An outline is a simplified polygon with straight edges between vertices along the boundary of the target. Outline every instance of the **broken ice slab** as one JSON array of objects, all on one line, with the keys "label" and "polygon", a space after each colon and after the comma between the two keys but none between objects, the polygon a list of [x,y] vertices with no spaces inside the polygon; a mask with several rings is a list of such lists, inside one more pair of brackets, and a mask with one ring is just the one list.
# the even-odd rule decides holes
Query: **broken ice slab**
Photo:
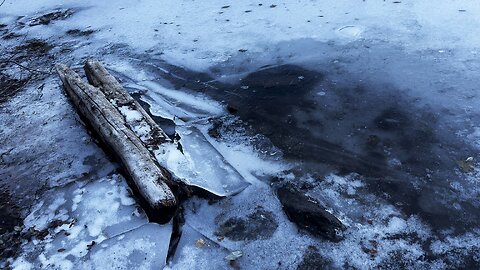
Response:
[{"label": "broken ice slab", "polygon": [[194,229],[190,225],[186,224],[182,228],[182,233],[173,257],[169,263],[169,268],[174,269],[224,269],[228,267],[227,262],[223,259],[231,252],[220,246],[203,235]]},{"label": "broken ice slab", "polygon": [[97,245],[93,246],[89,254],[83,258],[84,263],[83,268],[86,269],[161,269],[165,266],[172,230],[172,225],[168,224],[162,225],[150,223],[133,230],[104,241]]},{"label": "broken ice slab", "polygon": [[199,93],[189,93],[188,90],[175,90],[166,88],[155,82],[151,81],[146,81],[141,83],[142,86],[148,89],[142,97],[142,100],[149,104],[151,113],[158,116],[176,121],[180,119],[183,122],[188,122],[208,117],[212,117],[224,114],[224,107],[219,103],[204,96]]},{"label": "broken ice slab", "polygon": [[25,228],[23,233],[32,235],[32,240],[23,246],[24,257],[38,268],[43,268],[49,265],[71,265],[87,254],[90,248],[106,239],[134,229],[148,223],[148,219],[135,202],[130,196],[127,185],[122,177],[118,175],[113,175],[91,183],[76,182],[61,188],[56,188],[46,192],[24,221]]},{"label": "broken ice slab", "polygon": [[162,144],[159,149],[155,151],[155,155],[160,164],[188,185],[195,186],[206,190],[218,196],[227,196],[236,194],[246,188],[249,184],[238,172],[235,168],[230,165],[217,150],[213,147],[199,130],[195,127],[177,126],[177,131],[181,138],[180,142],[183,153],[179,150],[175,144]]}]

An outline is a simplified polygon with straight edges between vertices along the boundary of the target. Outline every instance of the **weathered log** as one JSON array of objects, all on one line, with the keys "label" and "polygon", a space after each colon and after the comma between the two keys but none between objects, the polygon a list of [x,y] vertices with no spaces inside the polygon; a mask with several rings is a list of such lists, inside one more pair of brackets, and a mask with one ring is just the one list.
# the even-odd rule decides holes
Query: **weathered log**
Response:
[{"label": "weathered log", "polygon": [[117,109],[98,88],[92,86],[86,83],[73,71],[64,65],[60,64],[56,66],[66,92],[71,99],[79,113],[85,117],[104,142],[109,145],[122,162],[137,188],[140,194],[153,210],[170,209],[178,204],[174,194],[166,183],[168,180],[154,158],[144,144],[133,131],[129,128],[124,116]]},{"label": "weathered log", "polygon": [[99,61],[91,59],[85,63],[84,68],[88,81],[94,86],[99,88],[107,98],[119,111],[123,116],[127,125],[142,141],[149,150],[156,149],[161,143],[172,142],[168,136],[164,132],[136,100],[134,100],[131,96],[116,79],[103,67]]}]

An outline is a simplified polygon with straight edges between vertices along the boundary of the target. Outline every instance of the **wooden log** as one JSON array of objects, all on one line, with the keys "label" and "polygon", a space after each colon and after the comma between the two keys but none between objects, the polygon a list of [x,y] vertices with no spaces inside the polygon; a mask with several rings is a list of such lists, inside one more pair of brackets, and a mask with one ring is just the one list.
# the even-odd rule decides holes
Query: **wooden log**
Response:
[{"label": "wooden log", "polygon": [[130,175],[140,194],[153,210],[171,209],[177,205],[177,200],[170,188],[166,183],[168,180],[156,161],[149,151],[142,142],[127,125],[124,116],[120,114],[113,104],[109,102],[104,94],[97,88],[86,83],[73,71],[64,65],[59,64],[56,67],[66,92],[71,99],[79,113],[85,117],[104,142],[108,144],[118,156]]},{"label": "wooden log", "polygon": [[[177,149],[178,153],[183,155],[182,151],[178,150],[179,146],[176,141],[171,140],[145,110],[141,106],[109,72],[104,68],[100,62],[94,59],[90,59],[85,62],[84,69],[90,83],[101,90],[107,98],[114,106],[118,108],[120,113],[124,118],[127,124],[142,141],[152,155],[158,157],[156,151],[161,144],[172,144]],[[220,192],[213,192],[204,186],[193,184],[185,179],[179,178],[175,179],[179,181],[171,181],[166,183],[176,192],[177,197],[190,197],[193,193],[208,197],[225,196],[218,193]],[[169,168],[162,168],[166,175],[172,175],[166,170]],[[137,115],[137,117],[131,117],[132,114]],[[173,177],[178,177],[175,173]],[[237,179],[241,179],[240,174]],[[149,132],[144,132],[146,130]]]},{"label": "wooden log", "polygon": [[165,133],[142,107],[138,102],[131,97],[131,96],[115,78],[102,66],[100,62],[94,59],[89,59],[84,66],[85,72],[89,81],[93,86],[98,87],[112,104],[119,109],[120,114],[122,114],[129,128],[140,138],[147,148],[151,151],[158,148],[158,145],[168,142],[169,143],[173,143]]}]

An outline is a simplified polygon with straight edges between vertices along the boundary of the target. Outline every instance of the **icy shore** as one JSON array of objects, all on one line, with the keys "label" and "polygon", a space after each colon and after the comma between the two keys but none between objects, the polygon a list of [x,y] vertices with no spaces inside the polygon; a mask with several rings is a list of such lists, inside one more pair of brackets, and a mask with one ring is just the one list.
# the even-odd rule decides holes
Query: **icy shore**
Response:
[{"label": "icy shore", "polygon": [[[207,1],[118,1],[112,3],[93,1],[39,1],[6,1],[0,8],[1,87],[16,85],[0,101],[0,175],[1,201],[2,216],[8,217],[1,248],[5,251],[0,266],[8,264],[15,269],[137,268],[206,269],[294,269],[341,268],[370,269],[439,269],[474,268],[480,265],[480,213],[478,200],[480,104],[476,83],[480,78],[479,46],[480,6],[472,1],[286,1],[279,3]],[[67,100],[51,68],[56,61],[79,67],[87,57],[98,57],[143,102],[166,129],[174,125],[184,149],[183,157],[172,149],[164,149],[159,158],[176,176],[231,196],[218,201],[195,197],[185,202],[183,214],[174,222],[162,225],[150,223],[131,193],[117,166],[94,142]],[[341,241],[328,241],[296,226],[284,212],[276,192],[286,184],[293,184],[298,192],[320,202],[346,225]],[[242,256],[230,262],[225,257],[235,251],[242,251]]]}]

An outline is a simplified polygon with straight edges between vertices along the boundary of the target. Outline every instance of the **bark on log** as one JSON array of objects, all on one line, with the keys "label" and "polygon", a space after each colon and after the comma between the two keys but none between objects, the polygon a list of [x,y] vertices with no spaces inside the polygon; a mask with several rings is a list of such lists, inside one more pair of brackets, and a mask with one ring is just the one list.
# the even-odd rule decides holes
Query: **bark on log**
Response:
[{"label": "bark on log", "polygon": [[[92,86],[86,83],[73,71],[64,65],[59,64],[56,67],[66,92],[73,102],[78,111],[88,120],[97,133],[101,136],[104,142],[108,144],[119,157],[128,172],[141,195],[153,210],[160,210],[174,207],[178,204],[175,196],[167,184],[168,180],[156,161],[144,144],[130,128],[123,115],[117,109],[98,88]],[[124,104],[132,104],[128,97],[123,97],[123,101],[118,98],[118,102],[128,102]]]},{"label": "bark on log", "polygon": [[134,100],[131,96],[115,78],[103,67],[99,61],[91,59],[86,62],[84,68],[88,81],[94,86],[99,88],[104,94],[110,102],[116,106],[124,117],[127,124],[134,133],[140,138],[147,148],[151,151],[157,148],[159,144],[167,142],[172,142],[164,132],[136,100]]}]

